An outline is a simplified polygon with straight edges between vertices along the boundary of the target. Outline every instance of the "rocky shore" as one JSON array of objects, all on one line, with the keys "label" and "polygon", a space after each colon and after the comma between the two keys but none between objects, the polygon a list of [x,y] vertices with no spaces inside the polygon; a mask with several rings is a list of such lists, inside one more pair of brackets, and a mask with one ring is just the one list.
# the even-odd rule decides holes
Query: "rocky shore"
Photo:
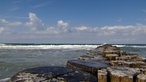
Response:
[{"label": "rocky shore", "polygon": [[40,67],[27,69],[19,72],[13,76],[12,76],[8,82],[146,82],[146,58],[140,56],[140,55],[123,51],[119,48],[118,47],[106,44],[98,47],[96,49],[88,51],[85,55],[81,56],[76,59],[72,60],[68,60],[66,67],[49,67],[51,66],[44,67]]}]

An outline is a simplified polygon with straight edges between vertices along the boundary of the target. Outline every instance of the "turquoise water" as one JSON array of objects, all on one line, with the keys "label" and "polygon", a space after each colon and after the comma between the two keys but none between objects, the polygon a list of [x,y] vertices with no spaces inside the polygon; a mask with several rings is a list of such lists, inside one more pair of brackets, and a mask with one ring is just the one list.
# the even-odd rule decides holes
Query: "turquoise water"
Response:
[{"label": "turquoise water", "polygon": [[[42,66],[65,66],[67,60],[74,59],[80,56],[85,54],[87,51],[95,48],[101,44],[94,44],[90,45],[80,44],[77,45],[73,44],[63,45],[65,44],[54,44],[56,45],[48,44],[26,44],[28,45],[22,44],[1,44],[0,47],[0,79],[1,79],[5,78],[10,77],[19,71],[28,68]],[[140,54],[141,56],[146,57],[146,45],[144,44],[131,44],[127,45],[123,44],[119,44],[115,46],[117,46],[121,48],[123,50],[128,52],[132,52]]]}]

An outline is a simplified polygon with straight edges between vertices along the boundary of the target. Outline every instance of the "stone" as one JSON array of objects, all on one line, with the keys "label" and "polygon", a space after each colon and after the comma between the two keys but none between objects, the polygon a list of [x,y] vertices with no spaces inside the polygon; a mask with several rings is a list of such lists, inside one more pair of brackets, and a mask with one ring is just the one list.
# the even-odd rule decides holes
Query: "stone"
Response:
[{"label": "stone", "polygon": [[15,75],[12,78],[11,76],[10,82],[97,82],[97,78],[94,76],[86,72],[78,71],[70,69],[64,68],[66,67],[60,67],[54,66],[52,67],[48,66],[46,67],[39,67],[27,69],[19,72]]},{"label": "stone", "polygon": [[69,60],[67,63],[67,67],[69,68],[82,70],[88,72],[93,73],[93,74],[97,72],[98,69],[106,68],[109,66],[107,64],[101,61],[89,60]]},{"label": "stone", "polygon": [[93,56],[95,57],[91,60],[100,61],[107,61],[107,58],[104,57],[100,55],[96,56]]},{"label": "stone", "polygon": [[105,54],[105,57],[109,60],[115,60],[116,58],[117,57],[120,55],[116,54]]},{"label": "stone", "polygon": [[140,68],[146,65],[146,63],[142,61],[131,61],[117,60],[113,60],[108,63],[112,66],[125,66],[129,67],[138,68],[139,67]]},{"label": "stone", "polygon": [[119,47],[108,44],[106,44],[104,45],[98,46],[95,50],[99,51],[97,52],[110,51],[121,51]]},{"label": "stone", "polygon": [[107,44],[100,46],[95,49],[97,52],[98,50],[98,54],[99,52],[104,58],[105,56],[105,54],[117,54],[122,55],[123,53],[120,49],[119,47],[118,49],[118,47]]},{"label": "stone", "polygon": [[107,69],[110,75],[109,74],[110,78],[110,82],[132,82],[137,79],[136,78],[135,76],[139,73],[140,73],[140,70],[137,68],[121,67],[108,67]]},{"label": "stone", "polygon": [[94,50],[91,50],[85,53],[87,54],[84,55],[94,55],[92,56],[100,55],[99,50],[98,52],[95,48]]},{"label": "stone", "polygon": [[81,56],[77,59],[82,60],[90,60],[94,58],[94,56],[88,55],[85,55]]},{"label": "stone", "polygon": [[100,69],[102,70],[98,70],[97,77],[98,75],[97,79],[98,77],[98,82],[107,82],[108,80],[107,74],[107,70],[105,69]]},{"label": "stone", "polygon": [[137,55],[126,55],[122,56],[116,57],[116,60],[123,60],[128,61],[126,60],[131,60],[137,57]]},{"label": "stone", "polygon": [[141,74],[137,75],[137,82],[146,82],[146,75],[144,74]]},{"label": "stone", "polygon": [[79,57],[78,56],[78,60],[98,60],[96,61],[103,60],[101,61],[105,60],[106,61],[108,59],[100,55],[95,56],[89,55],[84,55]]}]

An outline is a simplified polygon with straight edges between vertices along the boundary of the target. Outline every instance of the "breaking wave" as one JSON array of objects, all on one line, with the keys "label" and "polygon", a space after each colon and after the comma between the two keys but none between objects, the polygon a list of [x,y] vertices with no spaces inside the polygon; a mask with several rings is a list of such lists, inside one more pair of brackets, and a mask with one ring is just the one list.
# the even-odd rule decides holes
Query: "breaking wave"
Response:
[{"label": "breaking wave", "polygon": [[[0,44],[0,49],[83,49],[88,50],[93,49],[97,47],[103,45],[101,44]],[[141,48],[146,48],[146,44],[113,44],[114,46],[121,47],[126,47]]]},{"label": "breaking wave", "polygon": [[0,79],[0,82],[9,82],[10,78],[3,78],[5,79]]},{"label": "breaking wave", "polygon": [[100,45],[67,45],[69,44],[65,45],[67,44],[63,45],[65,44],[61,45],[63,44],[59,45],[19,45],[21,44],[17,45],[13,45],[5,44],[0,44],[0,49],[88,49],[86,50],[91,49],[98,47]]},{"label": "breaking wave", "polygon": [[114,46],[121,47],[125,47],[138,48],[146,48],[146,44],[125,44],[121,45],[116,45]]}]

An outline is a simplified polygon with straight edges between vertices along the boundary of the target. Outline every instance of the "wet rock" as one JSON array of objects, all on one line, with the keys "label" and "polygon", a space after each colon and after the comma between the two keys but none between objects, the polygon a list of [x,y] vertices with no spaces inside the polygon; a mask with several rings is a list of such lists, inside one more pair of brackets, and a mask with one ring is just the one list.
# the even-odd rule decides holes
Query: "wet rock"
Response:
[{"label": "wet rock", "polygon": [[84,61],[86,60],[70,60],[67,62],[67,66],[68,68],[77,69],[89,72],[94,74],[95,73],[96,73],[98,69],[106,68],[109,66],[103,61],[88,60]]},{"label": "wet rock", "polygon": [[88,73],[80,71],[76,71],[71,69],[68,69],[64,67],[36,67],[38,68],[33,68],[24,70],[18,73],[12,77],[10,82],[97,82],[97,78],[94,76]]}]

